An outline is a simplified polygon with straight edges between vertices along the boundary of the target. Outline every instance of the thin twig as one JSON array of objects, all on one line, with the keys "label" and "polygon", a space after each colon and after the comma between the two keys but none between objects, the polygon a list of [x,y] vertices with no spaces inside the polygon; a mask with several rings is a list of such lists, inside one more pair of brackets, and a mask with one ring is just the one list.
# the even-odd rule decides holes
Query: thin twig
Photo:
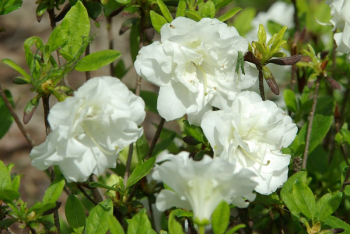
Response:
[{"label": "thin twig", "polygon": [[33,148],[35,145],[34,141],[32,140],[29,134],[25,129],[18,116],[15,111],[10,102],[7,98],[5,94],[2,89],[1,84],[0,86],[0,95],[2,99],[3,99],[6,106],[10,112],[10,113],[14,119],[18,127],[25,138],[29,145]]},{"label": "thin twig", "polygon": [[149,208],[150,215],[150,219],[152,227],[152,229],[156,230],[154,229],[156,229],[154,218],[154,215],[152,205],[151,200],[149,196],[147,196]]},{"label": "thin twig", "polygon": [[350,168],[349,166],[345,177],[344,180],[342,187],[340,190],[342,192],[345,188],[346,185],[348,185],[348,181],[350,176]]},{"label": "thin twig", "polygon": [[[86,48],[85,52],[85,56],[89,55],[90,53],[90,43],[89,43]],[[90,71],[86,71],[85,73],[86,77],[86,81],[88,81],[91,77],[91,72]]]},{"label": "thin twig", "polygon": [[153,139],[148,152],[146,158],[145,156],[145,160],[146,160],[151,157],[152,154],[159,137],[165,122],[165,120],[166,119],[162,118],[159,124],[156,132]]},{"label": "thin twig", "polygon": [[89,194],[87,194],[85,190],[80,186],[77,186],[79,190],[83,193],[85,197],[95,205],[99,204],[91,198]]},{"label": "thin twig", "polygon": [[49,104],[49,99],[50,95],[46,95],[42,97],[44,112],[44,119],[46,131],[46,135],[48,135],[49,134],[51,130],[50,125],[48,121],[48,117],[50,109]]},{"label": "thin twig", "polygon": [[128,159],[127,157],[126,169],[124,175],[124,181],[125,187],[127,182],[127,181],[130,175],[130,171],[132,158],[133,150],[133,144],[130,144],[129,146]]},{"label": "thin twig", "polygon": [[[107,29],[108,39],[109,49],[112,50],[114,49],[113,40],[112,22],[112,18],[111,17],[107,17]],[[114,67],[113,63],[114,62],[110,63],[110,75],[113,76],[114,74]]]},{"label": "thin twig", "polygon": [[264,85],[264,83],[263,74],[261,70],[259,70],[259,89],[262,100],[265,101]]},{"label": "thin twig", "polygon": [[295,26],[295,30],[298,31],[300,31],[299,25],[298,14],[298,10],[296,2],[296,0],[292,0],[292,1],[294,8],[294,13],[293,17]]},{"label": "thin twig", "polygon": [[303,159],[303,164],[302,168],[306,168],[307,161],[309,150],[310,140],[312,128],[312,125],[314,117],[317,101],[319,89],[321,77],[318,77],[317,82],[316,80],[316,85],[315,89],[313,102],[309,120],[307,132],[305,149]]}]

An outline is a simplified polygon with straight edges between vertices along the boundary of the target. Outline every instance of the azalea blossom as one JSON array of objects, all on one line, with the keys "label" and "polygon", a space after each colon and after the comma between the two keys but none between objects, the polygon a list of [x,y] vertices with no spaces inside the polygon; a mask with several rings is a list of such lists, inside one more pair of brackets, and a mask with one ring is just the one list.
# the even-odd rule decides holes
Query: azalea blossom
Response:
[{"label": "azalea blossom", "polygon": [[283,185],[288,176],[288,166],[290,162],[290,155],[281,154],[281,148],[289,146],[296,136],[297,128],[290,117],[272,101],[262,101],[261,97],[255,92],[245,91],[236,96],[231,107],[223,110],[210,112],[204,118],[201,125],[205,135],[210,143],[216,156],[223,158],[235,163],[241,168],[248,168],[256,173],[253,179],[259,184],[255,190],[262,194],[270,194]]},{"label": "azalea blossom", "polygon": [[117,78],[105,76],[106,77],[97,77],[89,80],[74,93],[74,97],[68,97],[62,102],[58,103],[51,108],[48,118],[52,131],[48,136],[44,143],[33,148],[30,154],[32,161],[32,165],[40,170],[44,170],[53,165],[58,165],[63,174],[68,181],[80,182],[84,181],[92,174],[99,174],[104,173],[105,169],[115,167],[118,154],[124,147],[136,141],[143,133],[143,129],[137,126],[143,122],[145,115],[145,105],[143,100],[129,91],[127,87]]},{"label": "azalea blossom", "polygon": [[211,109],[212,106],[220,108],[225,105],[230,101],[243,89],[251,87],[256,81],[258,76],[257,70],[249,63],[245,63],[245,75],[236,73],[235,70],[239,51],[243,53],[248,50],[248,41],[240,36],[234,27],[230,27],[217,19],[203,18],[199,22],[183,17],[179,17],[170,23],[164,25],[161,29],[161,40],[144,47],[140,50],[134,65],[137,73],[143,78],[160,87],[159,95],[157,105],[160,115],[168,121],[180,118],[187,113],[190,123],[199,123],[202,115]]},{"label": "azalea blossom", "polygon": [[234,164],[228,162],[222,158],[217,158],[213,159],[207,155],[200,161],[195,161],[189,157],[189,152],[182,152],[177,155],[173,155],[169,154],[166,161],[156,168],[152,176],[156,180],[163,182],[173,190],[163,189],[159,194],[156,201],[156,206],[158,210],[163,211],[172,207],[180,207],[189,210],[193,210],[194,217],[193,219],[197,224],[202,225],[209,224],[211,216],[218,204],[223,200],[230,204],[233,204],[240,208],[247,207],[249,203],[245,200],[253,201],[256,195],[252,192],[257,184],[250,179],[255,174],[249,170],[236,167]]},{"label": "azalea blossom", "polygon": [[334,36],[334,41],[335,39],[337,45],[337,49],[336,50],[343,53],[349,53],[350,51],[350,17],[349,13],[350,9],[350,1],[344,0],[326,0],[326,3],[330,6],[331,10],[332,19],[330,21],[332,25],[333,23],[334,28],[332,29],[338,29],[342,32],[335,33]]}]

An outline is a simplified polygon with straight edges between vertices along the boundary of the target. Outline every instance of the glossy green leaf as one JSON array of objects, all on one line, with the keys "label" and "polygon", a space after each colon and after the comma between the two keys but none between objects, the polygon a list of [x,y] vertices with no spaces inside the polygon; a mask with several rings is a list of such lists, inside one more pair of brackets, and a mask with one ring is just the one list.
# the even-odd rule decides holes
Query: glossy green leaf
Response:
[{"label": "glossy green leaf", "polygon": [[[7,133],[11,126],[13,121],[13,118],[9,110],[5,104],[4,100],[0,97],[0,118],[1,122],[0,127],[0,139]],[[13,107],[14,107],[14,104],[12,96],[9,90],[3,90],[4,93],[7,98]]]},{"label": "glossy green leaf", "polygon": [[187,17],[198,22],[199,21],[203,18],[197,13],[199,12],[188,10],[187,10],[185,14],[186,16]]},{"label": "glossy green leaf", "polygon": [[[140,22],[139,20],[132,26],[129,39],[130,45],[130,52],[133,63],[134,63],[138,54],[138,52],[140,48]],[[152,16],[152,12],[151,10],[151,14]]]},{"label": "glossy green leaf", "polygon": [[169,10],[162,0],[157,0],[157,3],[164,17],[169,23],[173,21],[173,18]]},{"label": "glossy green leaf", "polygon": [[336,217],[332,216],[328,216],[328,217],[323,219],[322,221],[326,224],[330,226],[332,228],[343,228],[344,230],[343,234],[348,233],[350,233],[350,225],[342,220]]},{"label": "glossy green leaf", "polygon": [[168,223],[169,233],[172,234],[184,234],[183,230],[181,225],[175,218],[174,212],[171,212],[169,216]]},{"label": "glossy green leaf", "polygon": [[89,216],[86,220],[86,225],[85,234],[106,234],[107,231],[109,226],[109,218],[113,213],[113,204],[112,200],[108,199],[100,203],[92,209]]},{"label": "glossy green leaf", "polygon": [[150,11],[150,15],[152,24],[155,30],[160,33],[161,28],[164,24],[168,23],[166,19],[162,16],[153,11]]},{"label": "glossy green leaf", "polygon": [[176,13],[176,18],[179,17],[184,17],[186,13],[186,7],[187,9],[186,0],[179,0],[179,1]]},{"label": "glossy green leaf", "polygon": [[342,192],[338,191],[334,193],[328,193],[321,197],[318,201],[316,207],[315,216],[318,220],[322,220],[326,218],[336,211],[338,208],[340,204],[342,197]]},{"label": "glossy green leaf", "polygon": [[88,55],[79,61],[75,67],[75,70],[83,72],[88,71],[94,71],[102,67],[111,63],[117,59],[122,54],[118,51],[114,50],[103,50]]},{"label": "glossy green leaf", "polygon": [[266,45],[266,32],[264,27],[261,23],[259,26],[258,33],[258,38],[259,42],[263,45]]},{"label": "glossy green leaf", "polygon": [[145,102],[145,109],[146,111],[150,111],[154,113],[158,114],[157,106],[157,102],[158,96],[156,93],[149,91],[142,91],[140,92],[140,96]]},{"label": "glossy green leaf", "polygon": [[148,142],[145,136],[145,134],[144,134],[137,140],[136,144],[136,148],[138,157],[141,162],[147,155],[149,150],[149,148]]},{"label": "glossy green leaf", "polygon": [[206,139],[203,132],[201,128],[197,126],[189,124],[190,123],[186,120],[183,121],[185,128],[185,129],[188,133],[191,136],[196,140],[199,142],[204,143],[206,142]]},{"label": "glossy green leaf", "polygon": [[88,1],[84,4],[87,10],[89,17],[93,19],[93,20],[97,20],[98,22],[103,19],[104,15],[103,8],[102,4],[96,1]]},{"label": "glossy green leaf", "polygon": [[288,110],[292,112],[296,113],[298,109],[297,105],[297,101],[295,95],[293,91],[289,89],[285,89],[283,92],[284,98],[284,100],[286,104]]},{"label": "glossy green leaf", "polygon": [[128,227],[127,234],[156,234],[155,230],[154,232],[153,230],[150,222],[146,213],[146,211],[147,210],[143,209],[140,211],[135,215],[132,218],[128,223],[129,224]]},{"label": "glossy green leaf", "polygon": [[228,20],[235,16],[236,14],[242,10],[242,8],[238,7],[234,7],[236,8],[231,9],[219,17],[218,20],[219,20],[223,22]]},{"label": "glossy green leaf", "polygon": [[216,10],[215,12],[215,7],[214,3],[210,0],[206,2],[203,8],[202,12],[202,16],[203,18],[205,17],[210,18],[214,18],[215,16]]},{"label": "glossy green leaf", "polygon": [[244,224],[240,224],[238,225],[237,225],[232,228],[225,233],[226,234],[233,234],[237,232],[239,230],[246,227],[246,225]]},{"label": "glossy green leaf", "polygon": [[310,188],[304,183],[300,180],[296,179],[293,186],[293,193],[292,191],[295,201],[295,203],[299,209],[301,213],[305,215],[309,220],[313,220],[316,208],[316,204],[314,195]]},{"label": "glossy green leaf", "polygon": [[70,60],[75,57],[80,50],[85,51],[85,48],[82,48],[84,44],[88,39],[89,34],[90,30],[90,24],[88,15],[87,11],[82,2],[78,1],[68,12],[64,18],[61,24],[55,28],[51,34],[48,42],[51,46],[50,48],[52,52],[62,46],[60,52],[65,59]]},{"label": "glossy green leaf", "polygon": [[61,174],[60,176],[56,176],[56,177],[52,182],[45,192],[43,199],[43,203],[55,203],[61,195],[62,192],[65,184],[65,180],[63,176]]},{"label": "glossy green leaf", "polygon": [[22,0],[1,0],[0,3],[0,15],[4,15],[9,13],[20,8],[22,5]]},{"label": "glossy green leaf", "polygon": [[226,201],[221,201],[215,209],[213,213],[211,218],[211,222],[214,234],[223,234],[226,230],[228,226],[230,218],[230,208]]},{"label": "glossy green leaf", "polygon": [[130,176],[127,182],[126,187],[128,188],[135,184],[136,183],[142,178],[148,174],[153,167],[155,163],[156,159],[156,157],[152,157],[147,160],[148,161],[142,162],[140,162],[133,171]]},{"label": "glossy green leaf", "polygon": [[29,76],[21,67],[11,60],[9,59],[3,59],[2,62],[9,66],[18,72],[24,77],[26,78],[24,79],[31,80],[30,74]]},{"label": "glossy green leaf", "polygon": [[305,183],[307,178],[307,174],[305,171],[301,171],[291,176],[283,186],[281,190],[281,195],[280,193],[281,198],[285,203],[291,212],[294,212],[298,214],[300,213],[300,210],[297,205],[295,201],[295,199],[292,192],[293,190],[293,185],[296,180],[298,180]]},{"label": "glossy green leaf", "polygon": [[112,215],[110,215],[108,219],[109,229],[110,233],[113,234],[125,234],[125,233],[122,227],[117,219]]},{"label": "glossy green leaf", "polygon": [[72,228],[78,233],[82,233],[86,223],[86,216],[84,208],[81,202],[75,195],[71,194],[70,194],[67,199],[65,207],[65,213],[67,221]]}]

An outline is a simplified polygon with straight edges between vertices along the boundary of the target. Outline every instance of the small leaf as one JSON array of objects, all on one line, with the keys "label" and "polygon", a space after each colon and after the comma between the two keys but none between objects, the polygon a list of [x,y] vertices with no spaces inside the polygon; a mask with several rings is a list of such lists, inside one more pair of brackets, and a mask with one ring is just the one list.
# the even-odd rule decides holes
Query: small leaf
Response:
[{"label": "small leaf", "polygon": [[169,234],[184,234],[181,224],[175,219],[174,211],[170,213],[168,222]]},{"label": "small leaf", "polygon": [[113,187],[97,182],[90,182],[89,185],[90,187],[95,188],[103,188],[105,189],[119,192],[121,190],[118,188]]},{"label": "small leaf", "polygon": [[315,217],[319,220],[323,220],[323,219],[328,217],[329,216],[337,210],[340,204],[342,197],[342,192],[338,191],[334,193],[333,194],[329,193],[326,194],[319,199],[316,206]]},{"label": "small leaf", "polygon": [[210,0],[206,2],[203,8],[202,13],[202,17],[205,18],[203,17],[214,18],[215,16],[215,7],[214,3]]},{"label": "small leaf", "polygon": [[157,0],[157,3],[164,17],[169,23],[173,21],[173,18],[169,10],[162,0]]},{"label": "small leaf", "polygon": [[189,124],[190,123],[186,120],[183,121],[185,128],[185,129],[188,133],[191,136],[196,140],[202,143],[205,143],[206,141],[204,134],[201,128],[197,126]]},{"label": "small leaf", "polygon": [[197,13],[199,12],[188,10],[187,10],[185,15],[187,15],[185,16],[193,20],[198,22],[199,21],[203,18]]},{"label": "small leaf", "polygon": [[261,44],[261,43],[257,41],[258,42],[253,42],[256,48],[260,53],[264,55],[266,52],[264,45]]},{"label": "small leaf", "polygon": [[37,95],[37,96],[30,100],[26,105],[24,109],[23,122],[25,124],[27,124],[29,122],[33,115],[37,107],[38,107],[41,96],[39,95]]},{"label": "small leaf", "polygon": [[114,50],[103,50],[88,55],[79,61],[75,67],[75,70],[83,72],[88,71],[94,71],[106,65],[111,63],[117,59],[122,54],[118,51]]},{"label": "small leaf", "polygon": [[237,225],[232,228],[225,233],[226,234],[233,234],[237,232],[239,230],[246,227],[246,225],[244,224],[240,224],[238,225]]},{"label": "small leaf", "polygon": [[78,230],[78,233],[82,233],[82,229],[83,229],[86,223],[86,216],[84,208],[81,202],[75,195],[71,194],[70,194],[67,199],[65,207],[65,213],[67,221],[72,228]]},{"label": "small leaf", "polygon": [[168,22],[167,21],[163,16],[162,16],[153,11],[150,11],[150,15],[152,24],[155,30],[160,33],[161,27]]},{"label": "small leaf", "polygon": [[17,77],[11,82],[18,85],[29,84],[30,84],[31,81],[23,77]]},{"label": "small leaf", "polygon": [[128,188],[135,184],[136,183],[142,178],[148,174],[153,167],[155,163],[156,159],[156,157],[152,157],[147,160],[148,161],[142,162],[140,162],[133,171],[130,176],[127,182],[126,187]]},{"label": "small leaf", "polygon": [[279,88],[274,78],[272,73],[268,68],[267,66],[263,66],[262,69],[263,74],[266,81],[271,90],[274,94],[279,95]]},{"label": "small leaf", "polygon": [[178,4],[178,5],[176,13],[176,18],[179,17],[184,17],[186,13],[186,0],[180,0]]},{"label": "small leaf", "polygon": [[113,213],[113,202],[109,199],[107,199],[100,203],[92,209],[89,216],[86,221],[86,226],[85,233],[88,234],[106,234],[107,231],[109,226],[109,218]]},{"label": "small leaf", "polygon": [[214,211],[212,215],[211,222],[212,220],[212,227],[215,234],[223,234],[226,230],[228,226],[230,218],[230,208],[226,201],[221,201],[223,202],[220,202]]},{"label": "small leaf", "polygon": [[[6,105],[4,100],[0,97],[0,118],[1,122],[0,127],[0,139],[7,133],[11,126],[13,121],[13,118],[9,110]],[[13,108],[14,106],[14,104],[12,96],[9,90],[4,90],[3,92],[12,106]],[[2,177],[0,177],[1,179],[2,181]]]},{"label": "small leaf", "polygon": [[128,223],[128,227],[127,234],[156,234],[153,230],[150,222],[147,216],[145,208],[144,210],[143,208],[140,212],[133,216],[131,220]]},{"label": "small leaf", "polygon": [[243,9],[239,7],[236,7],[228,11],[219,17],[218,20],[222,21],[223,22],[228,20],[233,17],[239,12]]},{"label": "small leaf", "polygon": [[298,207],[302,214],[304,214],[309,220],[313,220],[315,212],[316,206],[315,199],[314,195],[309,187],[298,179],[296,179],[293,186],[293,194],[295,201],[295,203]]},{"label": "small leaf", "polygon": [[259,26],[258,35],[258,39],[259,41],[263,46],[266,45],[266,32],[264,27],[261,23]]},{"label": "small leaf", "polygon": [[49,187],[47,189],[44,195],[43,199],[43,203],[55,203],[61,195],[62,192],[65,184],[65,182],[64,178],[61,174],[60,176],[56,176],[56,177]]},{"label": "small leaf", "polygon": [[293,91],[289,89],[285,89],[283,92],[285,102],[288,110],[292,112],[296,113],[298,109],[297,104],[297,100]]},{"label": "small leaf", "polygon": [[2,62],[9,66],[18,72],[26,79],[30,81],[31,79],[30,75],[27,74],[21,67],[11,60],[9,59],[3,59]]}]

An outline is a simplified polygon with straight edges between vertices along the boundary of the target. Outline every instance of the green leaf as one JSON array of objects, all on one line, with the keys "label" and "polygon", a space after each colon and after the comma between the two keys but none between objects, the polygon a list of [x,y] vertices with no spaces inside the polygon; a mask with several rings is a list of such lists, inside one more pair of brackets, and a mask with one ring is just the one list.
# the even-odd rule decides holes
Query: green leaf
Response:
[{"label": "green leaf", "polygon": [[287,181],[283,186],[281,190],[281,198],[285,203],[291,212],[294,212],[298,214],[300,213],[300,211],[295,201],[295,199],[292,193],[293,189],[294,182],[297,180],[301,181],[305,183],[307,178],[307,173],[304,171],[300,171],[302,172],[299,172],[290,177]]},{"label": "green leaf", "polygon": [[283,27],[283,26],[279,24],[274,21],[269,20],[267,23],[267,27],[268,31],[271,35],[273,35],[279,32]]},{"label": "green leaf", "polygon": [[30,68],[32,67],[32,63],[34,55],[33,54],[31,50],[31,46],[35,44],[37,49],[43,49],[44,44],[43,43],[41,39],[41,38],[35,36],[33,37],[27,38],[24,43],[24,47],[26,60],[28,67]]},{"label": "green leaf", "polygon": [[258,37],[259,42],[264,46],[265,44],[266,46],[266,32],[264,26],[261,24],[259,24]]},{"label": "green leaf", "polygon": [[343,137],[344,141],[346,141],[350,146],[350,131],[344,128],[343,128],[341,129],[340,130],[341,136]]},{"label": "green leaf", "polygon": [[206,2],[203,8],[202,13],[202,17],[205,18],[203,17],[214,18],[215,16],[215,7],[214,3],[210,0]]},{"label": "green leaf", "polygon": [[173,140],[175,139],[176,135],[176,133],[169,135],[167,139],[162,140],[161,142],[157,143],[153,151],[151,156],[154,157],[156,156],[163,151],[167,149],[173,144],[174,144]]},{"label": "green leaf", "polygon": [[90,182],[89,185],[90,187],[95,188],[103,188],[108,190],[117,191],[118,191],[119,193],[120,189],[113,187],[97,182]]},{"label": "green leaf", "polygon": [[119,51],[113,50],[103,50],[88,55],[79,61],[75,67],[75,70],[83,72],[88,71],[94,71],[106,65],[111,63],[117,59],[121,54]]},{"label": "green leaf", "polygon": [[326,218],[336,211],[338,208],[340,204],[342,197],[342,192],[338,191],[334,193],[328,193],[321,197],[318,201],[316,207],[315,216],[317,219],[318,220],[322,220]]},{"label": "green leaf", "polygon": [[328,225],[332,228],[343,228],[344,230],[343,234],[344,233],[350,233],[350,225],[338,218],[333,216],[329,216],[321,221],[325,222],[324,223]]},{"label": "green leaf", "polygon": [[241,36],[244,36],[253,29],[253,27],[251,23],[254,18],[256,14],[256,9],[254,8],[244,8],[234,19],[233,24],[232,24],[237,30]]},{"label": "green leaf", "polygon": [[140,96],[145,102],[145,109],[146,111],[150,111],[154,113],[158,114],[157,106],[157,102],[158,96],[156,93],[149,91],[142,91],[140,92]]},{"label": "green leaf", "polygon": [[309,220],[313,220],[315,212],[316,206],[315,198],[313,193],[309,187],[304,183],[297,179],[296,179],[293,186],[293,194],[295,201],[295,203],[298,207],[302,214],[304,214]]},{"label": "green leaf", "polygon": [[85,233],[88,234],[106,234],[107,231],[109,226],[109,218],[113,213],[113,204],[112,200],[108,199],[100,203],[92,209],[89,216],[86,221],[86,226]]},{"label": "green leaf", "polygon": [[43,199],[43,203],[54,203],[57,201],[61,194],[63,190],[65,183],[64,177],[61,174],[60,176],[56,176],[56,177],[49,187],[47,189],[44,195]]},{"label": "green leaf", "polygon": [[148,234],[155,233],[152,228],[151,224],[147,216],[145,208],[144,210],[143,208],[140,212],[133,216],[131,220],[130,219],[128,227],[127,234]]},{"label": "green leaf", "polygon": [[150,12],[150,16],[152,24],[152,25],[156,31],[160,33],[161,27],[168,22],[167,21],[163,16],[162,16],[151,10]]},{"label": "green leaf", "polygon": [[177,10],[176,13],[176,18],[179,17],[184,17],[186,13],[187,4],[186,6],[186,0],[180,0],[178,4]]},{"label": "green leaf", "polygon": [[[164,17],[169,23],[173,21],[173,18],[169,10],[162,0],[157,0],[157,3]],[[153,22],[152,23],[153,25]]]},{"label": "green leaf", "polygon": [[297,106],[297,101],[295,95],[293,91],[289,89],[285,89],[283,92],[285,102],[288,110],[292,112],[296,113],[298,109]]},{"label": "green leaf", "polygon": [[232,9],[220,16],[218,19],[219,20],[223,22],[228,20],[234,16],[243,9],[239,7],[236,7]]},{"label": "green leaf", "polygon": [[138,54],[140,41],[140,22],[138,19],[138,21],[134,23],[131,29],[129,40],[130,42],[130,52],[133,63],[134,63]]},{"label": "green leaf", "polygon": [[4,200],[5,202],[7,201],[12,202],[14,200],[18,199],[20,195],[21,194],[17,191],[10,189],[0,189],[0,200]]},{"label": "green leaf", "polygon": [[197,13],[199,12],[188,10],[187,10],[185,14],[186,16],[187,17],[198,22],[199,21],[203,18]]},{"label": "green leaf", "polygon": [[9,13],[20,8],[22,5],[22,0],[2,0],[0,3],[0,15],[4,15]]},{"label": "green leaf", "polygon": [[[9,110],[5,104],[4,100],[0,97],[0,118],[1,122],[0,127],[0,139],[7,133],[10,128],[13,121],[13,118]],[[9,90],[3,90],[4,93],[7,98],[13,107],[14,107],[14,104],[12,96]],[[1,176],[0,178],[2,178]]]},{"label": "green leaf", "polygon": [[[182,209],[176,209],[171,212],[177,217],[193,217],[193,212],[184,210]],[[170,189],[172,188],[167,188]]]},{"label": "green leaf", "polygon": [[214,234],[223,234],[226,230],[228,226],[230,218],[230,208],[226,201],[221,201],[223,202],[220,202],[214,211],[212,215],[211,222]]},{"label": "green leaf", "polygon": [[48,43],[52,46],[50,48],[51,52],[55,50],[59,47],[62,47],[60,51],[62,55],[64,55],[67,60],[71,60],[71,58],[74,58],[81,49],[85,50],[86,49],[81,47],[85,44],[83,43],[88,40],[90,29],[90,24],[88,15],[87,11],[82,2],[78,1],[68,12],[64,18],[61,24],[55,28],[50,36]]},{"label": "green leaf", "polygon": [[226,234],[233,234],[237,232],[239,230],[246,227],[246,225],[244,224],[240,224],[238,225],[237,225],[232,228],[225,233]]},{"label": "green leaf", "polygon": [[116,0],[117,2],[122,4],[125,5],[129,4],[131,1],[132,0]]},{"label": "green leaf", "polygon": [[121,79],[125,76],[130,69],[130,67],[128,68],[125,67],[125,63],[124,63],[123,59],[120,59],[115,66],[114,69],[113,75],[118,78]]},{"label": "green leaf", "polygon": [[30,81],[31,79],[30,75],[27,74],[21,67],[11,60],[9,59],[3,59],[2,62],[9,66],[18,72],[26,79]]},{"label": "green leaf", "polygon": [[138,157],[141,162],[147,155],[149,150],[149,148],[148,142],[145,136],[145,134],[144,134],[137,140],[136,144],[136,148]]},{"label": "green leaf", "polygon": [[88,14],[93,20],[97,20],[98,22],[103,19],[104,15],[103,8],[102,4],[96,1],[88,1],[84,4],[87,10]]},{"label": "green leaf", "polygon": [[71,194],[70,194],[67,199],[65,207],[65,213],[67,221],[72,228],[78,233],[82,233],[86,223],[86,216],[84,208],[81,202],[75,195]]},{"label": "green leaf", "polygon": [[125,234],[125,233],[122,227],[117,219],[112,215],[110,215],[108,219],[109,226],[109,230],[111,234]]},{"label": "green leaf", "polygon": [[148,161],[142,162],[140,162],[133,171],[130,176],[127,182],[126,187],[128,188],[135,184],[136,183],[142,178],[148,174],[153,167],[155,163],[156,159],[156,157],[152,157],[147,160]]},{"label": "green leaf", "polygon": [[168,223],[169,233],[172,234],[184,234],[181,224],[175,219],[175,215],[174,211],[170,213]]},{"label": "green leaf", "polygon": [[257,50],[262,54],[264,54],[262,55],[266,54],[265,46],[263,45],[258,41],[254,42],[255,45]]},{"label": "green leaf", "polygon": [[206,140],[203,132],[201,128],[197,126],[193,125],[190,125],[188,121],[186,120],[183,121],[185,128],[185,129],[188,133],[191,136],[196,140],[199,142],[204,143],[206,142]]}]

